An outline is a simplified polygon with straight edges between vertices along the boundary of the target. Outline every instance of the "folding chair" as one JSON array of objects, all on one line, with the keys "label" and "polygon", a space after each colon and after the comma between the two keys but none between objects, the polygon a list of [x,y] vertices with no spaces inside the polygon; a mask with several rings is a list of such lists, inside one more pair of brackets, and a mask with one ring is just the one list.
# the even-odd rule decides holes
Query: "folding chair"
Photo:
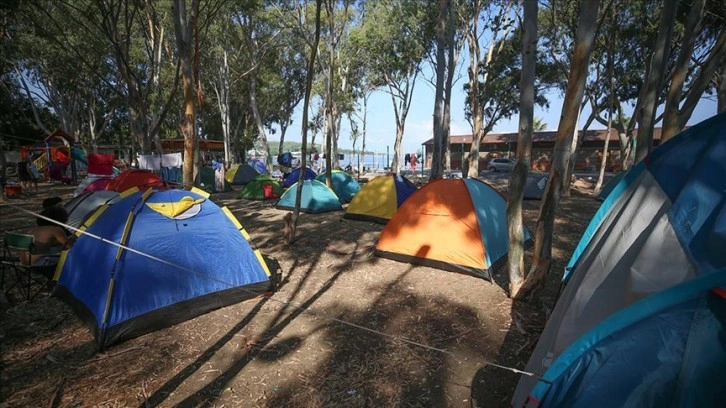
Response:
[{"label": "folding chair", "polygon": [[[0,288],[1,286],[7,295],[17,286],[19,292],[25,299],[30,301],[51,284],[55,266],[46,264],[37,266],[26,265],[21,262],[21,254],[27,252],[28,254],[32,253],[35,238],[31,235],[7,232],[4,234],[3,255],[0,261],[2,268],[0,280]],[[5,285],[9,274],[15,278],[6,289]]]}]

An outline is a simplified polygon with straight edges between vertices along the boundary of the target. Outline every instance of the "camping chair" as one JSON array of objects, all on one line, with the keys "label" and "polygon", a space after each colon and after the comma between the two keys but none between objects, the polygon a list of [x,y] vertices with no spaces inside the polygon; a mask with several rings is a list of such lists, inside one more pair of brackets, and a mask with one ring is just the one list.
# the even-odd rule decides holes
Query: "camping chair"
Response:
[{"label": "camping chair", "polygon": [[[30,235],[6,232],[4,236],[3,255],[1,259],[1,263],[2,269],[0,279],[0,285],[7,295],[12,290],[17,287],[19,292],[25,299],[29,301],[36,297],[42,291],[50,286],[55,268],[55,265],[44,263],[41,265],[26,265],[21,262],[21,253],[26,252],[32,252],[34,244],[34,237]],[[8,275],[14,276],[14,280],[10,283],[9,287],[5,288],[6,280]]]}]

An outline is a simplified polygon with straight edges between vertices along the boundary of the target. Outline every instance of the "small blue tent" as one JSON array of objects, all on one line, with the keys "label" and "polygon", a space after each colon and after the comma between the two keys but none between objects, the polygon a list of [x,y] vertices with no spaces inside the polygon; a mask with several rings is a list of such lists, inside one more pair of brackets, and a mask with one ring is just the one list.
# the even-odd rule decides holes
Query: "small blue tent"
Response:
[{"label": "small blue tent", "polygon": [[726,399],[726,378],[722,375],[726,362],[726,262],[726,156],[726,113],[722,113],[686,130],[658,147],[626,173],[603,202],[578,244],[563,276],[564,288],[524,371],[535,375],[522,376],[513,397],[512,406],[577,406],[598,407],[723,406]]},{"label": "small blue tent", "polygon": [[249,236],[228,209],[219,207],[202,193],[177,190],[140,192],[135,188],[121,194],[122,198],[113,205],[103,205],[81,225],[77,240],[69,251],[62,253],[56,274],[57,284],[53,293],[70,304],[91,327],[101,350],[115,343],[175,324],[270,290],[270,273],[259,251],[252,248],[248,241]]},{"label": "small blue tent", "polygon": [[[285,177],[283,181],[282,186],[286,188],[290,187],[299,181],[299,179],[301,168],[299,167],[294,169]],[[304,180],[315,180],[317,175],[313,170],[309,168],[305,168]]]},{"label": "small blue tent", "polygon": [[269,173],[265,163],[263,160],[256,158],[252,158],[248,160],[247,164],[248,164],[254,168],[260,174],[267,174]]},{"label": "small blue tent", "polygon": [[[314,180],[304,180],[303,186],[300,211],[307,213],[318,213],[341,210],[343,209],[339,200],[335,193],[324,184]],[[285,192],[277,203],[276,208],[286,210],[293,210],[295,205],[298,183],[296,183]]]},{"label": "small blue tent", "polygon": [[[331,175],[333,186],[333,190],[342,203],[347,203],[351,201],[361,188],[360,184],[347,173],[340,170],[332,170]],[[324,184],[326,183],[326,174],[323,173],[317,176],[316,180]]]}]

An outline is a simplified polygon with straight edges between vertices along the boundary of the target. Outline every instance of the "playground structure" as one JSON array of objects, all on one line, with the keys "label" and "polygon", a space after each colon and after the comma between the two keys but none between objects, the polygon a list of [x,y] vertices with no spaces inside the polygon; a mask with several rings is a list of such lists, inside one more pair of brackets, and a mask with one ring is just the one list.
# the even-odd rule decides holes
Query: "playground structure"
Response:
[{"label": "playground structure", "polygon": [[[46,146],[25,146],[21,148],[21,158],[24,160],[32,160],[38,170],[39,173],[44,175],[50,182],[59,181],[65,183],[77,182],[78,176],[78,172],[76,160],[86,165],[88,164],[86,154],[82,149],[74,147],[75,139],[62,130],[58,129],[46,137],[43,141]],[[71,172],[70,177],[66,175],[67,170],[70,165]]]}]

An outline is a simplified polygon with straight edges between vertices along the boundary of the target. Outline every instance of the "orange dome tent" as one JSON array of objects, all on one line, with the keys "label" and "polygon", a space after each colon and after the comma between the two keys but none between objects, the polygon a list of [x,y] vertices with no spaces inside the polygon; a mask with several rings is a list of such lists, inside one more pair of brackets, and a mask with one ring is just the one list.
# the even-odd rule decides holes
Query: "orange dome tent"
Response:
[{"label": "orange dome tent", "polygon": [[[440,179],[429,183],[411,195],[393,215],[384,229],[376,246],[376,255],[408,263],[425,265],[446,270],[468,273],[491,280],[491,270],[505,261],[508,249],[508,237],[506,221],[506,199],[490,185],[475,179]],[[525,240],[530,241],[531,235],[525,226]]]}]

